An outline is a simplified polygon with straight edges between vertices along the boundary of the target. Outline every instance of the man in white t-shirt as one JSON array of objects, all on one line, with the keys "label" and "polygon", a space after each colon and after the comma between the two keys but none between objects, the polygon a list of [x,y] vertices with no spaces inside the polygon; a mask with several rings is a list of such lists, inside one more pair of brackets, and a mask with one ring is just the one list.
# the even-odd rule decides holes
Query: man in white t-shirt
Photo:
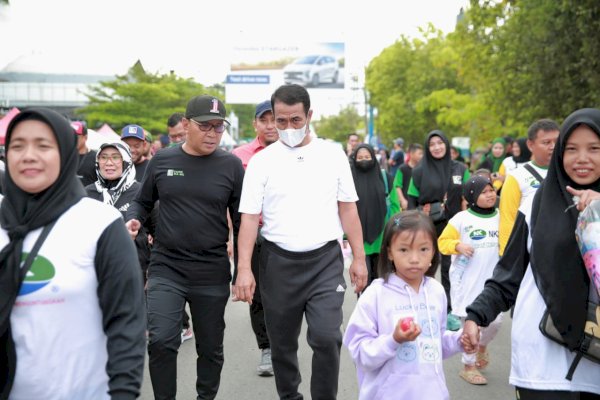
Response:
[{"label": "man in white t-shirt", "polygon": [[522,206],[526,208],[520,211],[529,216],[530,210],[526,198],[534,196],[541,183],[546,176],[547,171],[555,145],[559,135],[559,126],[555,121],[548,119],[542,119],[535,122],[529,127],[527,145],[532,154],[532,160],[510,172],[506,178],[502,188],[499,205],[500,218],[499,237],[499,254],[502,256],[507,245],[519,210]]},{"label": "man in white t-shirt", "polygon": [[362,232],[355,202],[358,200],[347,158],[341,147],[310,136],[309,126],[312,113],[308,91],[299,85],[283,85],[276,90],[270,99],[280,140],[261,151],[251,159],[246,170],[240,206],[242,222],[238,239],[238,274],[233,288],[234,296],[243,301],[252,302],[255,283],[251,270],[251,258],[261,214],[263,223],[261,233],[264,238],[260,256],[260,285],[267,329],[271,345],[273,367],[278,394],[281,399],[304,399],[297,389],[301,379],[297,359],[298,338],[304,316],[308,322],[307,340],[313,351],[311,393],[313,399],[335,399],[337,395],[341,340],[342,306],[346,287],[342,254],[338,240],[345,232],[352,249],[354,258],[349,271],[351,280],[357,294],[366,286],[367,278]]}]

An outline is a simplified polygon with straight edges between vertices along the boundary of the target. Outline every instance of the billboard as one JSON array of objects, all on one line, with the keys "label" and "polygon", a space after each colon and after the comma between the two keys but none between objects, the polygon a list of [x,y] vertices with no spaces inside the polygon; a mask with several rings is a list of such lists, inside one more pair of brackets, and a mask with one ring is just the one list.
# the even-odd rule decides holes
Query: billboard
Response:
[{"label": "billboard", "polygon": [[238,45],[233,48],[230,70],[225,80],[226,103],[250,104],[259,102],[270,97],[276,88],[287,83],[294,83],[302,85],[308,89],[312,96],[318,92],[329,93],[338,91],[345,88],[345,44],[340,42],[327,42],[301,45],[251,45]]}]

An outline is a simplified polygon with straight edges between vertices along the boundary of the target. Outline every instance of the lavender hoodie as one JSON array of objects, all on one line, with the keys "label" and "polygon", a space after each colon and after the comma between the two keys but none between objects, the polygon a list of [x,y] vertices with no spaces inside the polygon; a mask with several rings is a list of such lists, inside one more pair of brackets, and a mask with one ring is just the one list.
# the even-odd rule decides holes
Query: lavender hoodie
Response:
[{"label": "lavender hoodie", "polygon": [[[426,400],[450,399],[442,366],[442,359],[462,351],[459,339],[462,331],[454,332],[446,331],[446,317],[447,301],[442,285],[432,278],[424,277],[418,293],[395,274],[390,274],[387,283],[382,279],[376,279],[361,296],[351,316],[344,334],[343,342],[348,348],[356,366],[359,384],[359,399],[371,400],[380,399]],[[398,344],[392,336],[397,320],[411,315],[421,328],[422,332],[415,341]]]}]

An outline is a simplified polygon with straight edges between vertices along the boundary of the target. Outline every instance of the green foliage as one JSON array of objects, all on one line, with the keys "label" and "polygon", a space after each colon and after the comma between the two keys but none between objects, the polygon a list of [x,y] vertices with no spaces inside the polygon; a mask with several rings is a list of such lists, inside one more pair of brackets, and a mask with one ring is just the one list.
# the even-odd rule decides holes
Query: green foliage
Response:
[{"label": "green foliage", "polygon": [[323,117],[318,121],[313,122],[316,131],[319,137],[328,138],[344,144],[347,140],[348,134],[356,132],[364,123],[362,118],[353,106],[348,106],[340,111],[338,115],[327,117]]},{"label": "green foliage", "polygon": [[137,124],[154,134],[166,131],[166,121],[173,112],[184,112],[188,101],[193,97],[202,94],[210,94],[223,99],[223,92],[217,88],[206,88],[190,79],[184,79],[172,74],[155,74],[146,72],[138,62],[130,69],[126,75],[118,76],[112,81],[104,81],[96,86],[91,86],[88,95],[89,105],[77,111],[81,116],[86,119],[90,127],[96,127],[106,122],[117,130],[128,124]]},{"label": "green foliage", "polygon": [[474,147],[501,135],[523,136],[528,126],[537,119],[547,117],[560,121],[578,107],[600,107],[600,2],[593,0],[471,0],[470,6],[461,17],[454,32],[446,36],[430,26],[422,30],[422,37],[411,40],[403,36],[371,61],[367,69],[366,84],[373,105],[379,109],[375,127],[387,143],[394,137],[401,136],[410,141],[421,142],[430,129],[441,129],[451,136],[470,136]]}]

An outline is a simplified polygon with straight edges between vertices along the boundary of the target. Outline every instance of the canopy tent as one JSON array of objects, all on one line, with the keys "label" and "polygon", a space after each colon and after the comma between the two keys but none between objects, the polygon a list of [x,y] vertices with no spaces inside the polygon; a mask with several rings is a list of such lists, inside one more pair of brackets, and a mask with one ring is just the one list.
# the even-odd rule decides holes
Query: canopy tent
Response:
[{"label": "canopy tent", "polygon": [[88,129],[87,143],[87,147],[91,149],[97,150],[103,143],[111,143],[120,142],[121,139],[120,136],[115,133],[111,129],[112,133],[106,130],[102,132],[100,130],[96,131],[94,130]]},{"label": "canopy tent", "polygon": [[8,126],[10,122],[20,111],[18,108],[14,107],[1,119],[0,120],[0,145],[4,145],[5,141],[5,137]]},{"label": "canopy tent", "polygon": [[232,148],[237,144],[228,131],[224,131],[220,142],[220,146],[223,147]]},{"label": "canopy tent", "polygon": [[103,135],[118,135],[108,124],[104,123],[100,128],[95,131]]}]

